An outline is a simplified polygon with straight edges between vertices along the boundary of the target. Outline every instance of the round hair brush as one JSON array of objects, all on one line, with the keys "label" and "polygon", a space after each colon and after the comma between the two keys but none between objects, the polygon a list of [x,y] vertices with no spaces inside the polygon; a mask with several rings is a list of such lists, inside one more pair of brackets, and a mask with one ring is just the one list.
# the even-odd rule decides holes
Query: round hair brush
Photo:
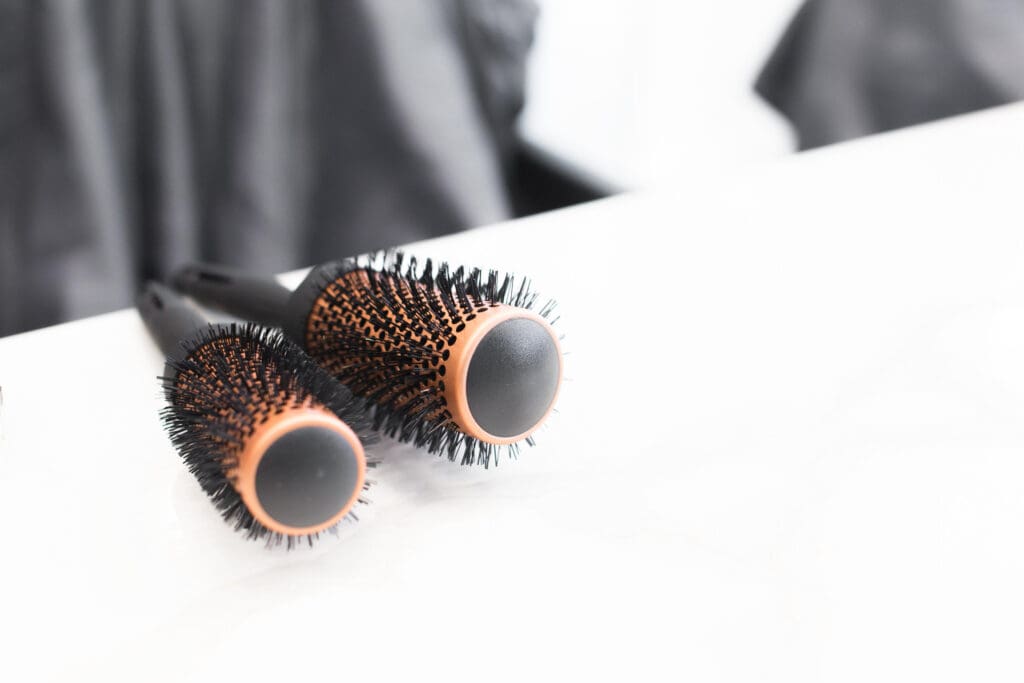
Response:
[{"label": "round hair brush", "polygon": [[465,464],[481,463],[486,467],[504,449],[516,455],[519,442],[533,443],[532,436],[553,409],[563,371],[559,339],[552,326],[553,301],[541,305],[525,279],[517,284],[511,276],[449,268],[447,264],[426,260],[421,270],[414,258],[406,259],[400,251],[328,263],[314,268],[293,293],[269,279],[256,278],[220,266],[190,265],[175,275],[173,285],[203,303],[246,318],[280,326],[329,372],[373,406],[374,426],[385,433]]},{"label": "round hair brush", "polygon": [[352,510],[368,486],[366,468],[375,464],[367,461],[363,445],[371,434],[369,422],[350,392],[278,331],[251,324],[210,325],[174,291],[150,282],[136,300],[139,313],[168,360],[163,382],[169,405],[162,412],[163,423],[185,463],[226,520],[252,539],[266,538],[268,545],[286,542],[289,548],[304,538],[311,544],[321,531],[332,530],[345,516],[356,518]]}]

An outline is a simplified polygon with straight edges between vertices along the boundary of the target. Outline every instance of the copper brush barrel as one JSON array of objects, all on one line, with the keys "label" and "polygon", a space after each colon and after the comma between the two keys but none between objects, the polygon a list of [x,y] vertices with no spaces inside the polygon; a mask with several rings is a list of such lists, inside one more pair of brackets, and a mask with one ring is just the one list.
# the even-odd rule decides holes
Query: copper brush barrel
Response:
[{"label": "copper brush barrel", "polygon": [[345,517],[355,517],[353,509],[367,487],[366,469],[375,463],[367,460],[363,444],[374,440],[368,419],[349,391],[315,363],[299,347],[275,330],[252,324],[212,325],[170,289],[150,282],[136,300],[139,313],[168,360],[162,382],[169,405],[161,412],[164,425],[185,463],[226,520],[250,538],[291,546],[304,539],[311,544],[322,531],[331,530]]},{"label": "copper brush barrel", "polygon": [[373,407],[375,427],[390,435],[467,464],[493,462],[503,450],[516,454],[519,442],[529,443],[554,407],[562,376],[562,356],[559,339],[552,325],[553,302],[540,303],[526,281],[515,282],[512,277],[461,268],[453,271],[445,264],[425,261],[422,268],[399,252],[327,263],[313,269],[293,293],[272,281],[217,266],[190,265],[175,274],[174,285],[206,305],[279,326],[327,370]]}]

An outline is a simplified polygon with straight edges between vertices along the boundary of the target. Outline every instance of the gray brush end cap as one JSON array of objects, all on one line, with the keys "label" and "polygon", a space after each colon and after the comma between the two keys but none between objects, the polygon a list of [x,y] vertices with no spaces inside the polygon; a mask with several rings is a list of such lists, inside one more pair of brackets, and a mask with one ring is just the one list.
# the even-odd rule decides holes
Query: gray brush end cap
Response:
[{"label": "gray brush end cap", "polygon": [[468,407],[478,425],[492,435],[506,438],[532,431],[547,412],[557,392],[561,363],[560,351],[545,325],[528,318],[513,318],[500,323],[487,333],[475,349],[468,369],[466,387]]},{"label": "gray brush end cap", "polygon": [[356,495],[361,465],[360,459],[352,445],[343,435],[322,427],[303,427],[281,436],[264,453],[259,463],[255,477],[255,489],[260,504],[269,515],[282,524],[293,527],[307,527],[319,525],[334,517]]}]

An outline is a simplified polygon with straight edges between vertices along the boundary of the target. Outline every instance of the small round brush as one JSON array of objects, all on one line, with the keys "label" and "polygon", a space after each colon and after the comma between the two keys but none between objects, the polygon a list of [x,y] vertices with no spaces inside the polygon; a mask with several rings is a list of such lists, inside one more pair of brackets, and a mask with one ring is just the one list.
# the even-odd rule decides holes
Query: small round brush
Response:
[{"label": "small round brush", "polygon": [[515,455],[519,442],[533,443],[532,436],[553,409],[561,380],[562,358],[558,336],[552,326],[553,301],[541,304],[527,283],[491,271],[452,269],[446,264],[425,261],[422,268],[399,252],[328,263],[314,268],[293,293],[269,279],[256,278],[220,266],[190,265],[174,276],[174,285],[203,303],[239,316],[279,326],[329,372],[374,407],[375,427],[390,435],[467,464],[480,463],[486,467],[504,449]]},{"label": "small round brush", "polygon": [[226,520],[252,539],[265,538],[268,544],[286,543],[290,547],[304,538],[311,544],[323,530],[332,530],[346,516],[354,518],[353,508],[367,487],[366,468],[374,464],[367,461],[363,444],[372,439],[369,422],[350,392],[278,331],[251,324],[212,325],[170,289],[150,282],[136,300],[139,313],[168,360],[163,381],[169,406],[161,412],[164,425],[185,463]]}]

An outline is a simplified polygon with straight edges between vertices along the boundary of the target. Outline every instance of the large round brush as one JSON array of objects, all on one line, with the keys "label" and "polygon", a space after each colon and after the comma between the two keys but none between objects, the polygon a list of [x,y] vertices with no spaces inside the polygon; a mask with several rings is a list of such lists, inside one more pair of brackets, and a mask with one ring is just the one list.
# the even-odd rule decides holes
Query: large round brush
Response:
[{"label": "large round brush", "polygon": [[553,302],[540,303],[525,279],[517,283],[511,276],[456,269],[427,260],[422,268],[399,252],[328,263],[314,268],[293,293],[269,279],[262,279],[219,266],[190,265],[176,273],[174,285],[203,303],[245,318],[280,326],[326,369],[374,407],[375,427],[390,435],[467,464],[489,465],[503,448],[515,455],[520,442],[532,443],[532,436],[553,409],[562,374],[562,357],[558,337],[552,326]]},{"label": "large round brush", "polygon": [[252,324],[212,325],[170,289],[151,282],[137,298],[137,307],[150,332],[168,358],[163,384],[169,404],[162,413],[164,425],[186,464],[227,521],[252,539],[265,538],[270,545],[286,542],[289,547],[304,538],[311,544],[321,531],[333,529],[345,516],[355,517],[352,510],[367,487],[366,468],[374,464],[367,461],[363,445],[372,434],[369,421],[349,391],[315,363],[300,348],[277,331]]}]

